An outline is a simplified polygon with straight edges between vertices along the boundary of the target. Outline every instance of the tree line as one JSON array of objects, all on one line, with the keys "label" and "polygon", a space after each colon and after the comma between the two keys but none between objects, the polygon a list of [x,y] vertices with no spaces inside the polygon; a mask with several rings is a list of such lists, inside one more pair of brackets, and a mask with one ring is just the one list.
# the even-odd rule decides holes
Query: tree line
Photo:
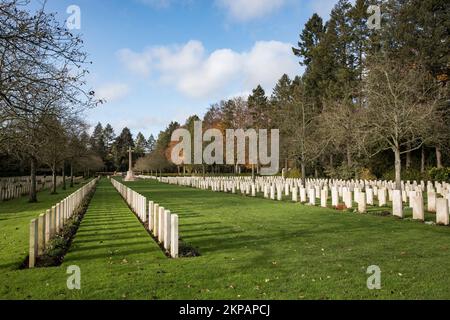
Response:
[{"label": "tree line", "polygon": [[73,185],[73,174],[85,171],[96,170],[102,166],[101,159],[88,148],[87,126],[81,115],[84,111],[103,102],[95,98],[95,92],[89,89],[86,83],[87,67],[91,64],[83,47],[82,38],[68,30],[64,24],[57,20],[55,14],[46,12],[45,3],[39,8],[32,11],[30,0],[0,0],[0,149],[1,169],[7,172],[16,171],[17,165],[28,169],[31,177],[30,202],[37,202],[36,185],[36,174],[46,168],[53,176],[53,185],[52,192],[56,193],[56,176],[59,172],[62,176],[71,175],[70,184]]},{"label": "tree line", "polygon": [[[29,12],[29,0],[0,0],[0,173],[23,172],[31,174],[30,202],[36,201],[36,173],[48,171],[56,179],[56,174],[69,175],[102,171],[126,171],[128,166],[127,150],[131,146],[134,150],[136,170],[149,172],[184,173],[238,173],[260,169],[249,166],[205,165],[175,166],[170,160],[172,132],[181,127],[193,132],[194,122],[202,120],[205,129],[281,129],[280,162],[291,177],[326,176],[334,178],[383,178],[395,180],[399,184],[401,178],[426,178],[429,168],[436,167],[435,172],[448,165],[450,152],[449,71],[448,37],[450,28],[449,5],[446,0],[373,1],[357,0],[353,6],[348,0],[339,0],[326,22],[316,13],[310,18],[300,33],[298,44],[293,50],[306,72],[291,79],[284,74],[269,94],[258,85],[248,97],[238,97],[221,101],[210,106],[203,118],[193,115],[183,123],[172,122],[156,137],[147,138],[140,132],[135,139],[129,129],[125,127],[117,137],[111,125],[98,124],[90,135],[82,112],[104,102],[96,99],[95,93],[87,87],[86,78],[90,64],[80,36],[71,32],[43,7],[33,12]],[[367,10],[370,4],[379,4],[382,14],[381,29],[370,29],[367,23],[369,16]]]},{"label": "tree line", "polygon": [[[280,161],[293,177],[326,176],[336,178],[384,178],[395,180],[399,186],[401,177],[416,179],[427,178],[428,169],[434,167],[441,169],[447,164],[450,147],[449,75],[450,59],[448,45],[450,25],[448,0],[377,1],[357,0],[353,6],[348,0],[339,0],[326,22],[317,14],[312,15],[300,33],[298,44],[293,51],[307,71],[291,80],[286,74],[281,77],[269,96],[261,86],[257,86],[248,98],[239,97],[222,101],[210,107],[203,118],[204,129],[217,128],[221,130],[246,128],[261,129],[281,129]],[[252,169],[233,166],[184,166],[178,169],[170,163],[171,135],[175,129],[182,127],[192,131],[194,122],[201,119],[195,115],[188,118],[184,124],[173,122],[156,138],[155,149],[137,162],[136,168],[140,170],[161,170],[190,173],[209,172],[239,172]],[[381,29],[371,29],[368,24],[370,4],[381,6]]]}]

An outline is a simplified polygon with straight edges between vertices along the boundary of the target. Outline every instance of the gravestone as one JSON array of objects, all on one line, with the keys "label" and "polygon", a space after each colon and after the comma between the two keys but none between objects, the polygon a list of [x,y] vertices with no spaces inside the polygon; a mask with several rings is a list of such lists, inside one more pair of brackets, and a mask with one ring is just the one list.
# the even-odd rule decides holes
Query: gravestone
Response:
[{"label": "gravestone", "polygon": [[400,218],[403,218],[403,205],[402,194],[401,190],[393,190],[392,197],[393,197],[392,201],[393,205],[393,215]]},{"label": "gravestone", "polygon": [[153,209],[154,203],[153,201],[149,201],[148,208],[148,226],[150,231],[152,231],[154,226],[153,225],[154,221],[153,214]]},{"label": "gravestone", "polygon": [[325,189],[321,190],[321,194],[320,198],[321,206],[322,208],[326,208],[327,206],[327,191],[328,190]]},{"label": "gravestone", "polygon": [[416,195],[411,198],[412,202],[413,214],[413,219],[416,220],[424,221],[424,203],[422,194],[419,191]]},{"label": "gravestone", "polygon": [[386,206],[387,202],[387,192],[386,188],[382,188],[378,190],[378,198],[379,206],[382,207]]},{"label": "gravestone", "polygon": [[34,268],[37,256],[38,256],[38,223],[36,219],[35,219],[31,221],[30,226],[29,235],[30,233],[29,244],[29,268]]},{"label": "gravestone", "polygon": [[315,205],[316,203],[315,189],[314,188],[310,188],[312,189],[309,189],[309,204],[311,205]]},{"label": "gravestone", "polygon": [[298,192],[297,187],[293,187],[292,190],[292,201],[294,202],[298,202]]},{"label": "gravestone", "polygon": [[431,192],[427,192],[427,208],[429,212],[436,212],[436,193],[433,191],[429,191]]},{"label": "gravestone", "polygon": [[366,195],[367,205],[373,206],[374,204],[374,190],[370,188],[367,188],[366,191]]},{"label": "gravestone", "polygon": [[159,215],[158,219],[159,221],[158,232],[158,236],[157,237],[160,243],[161,241],[161,244],[164,240],[164,224],[165,220],[164,219],[165,209],[164,207],[160,207],[159,210]]},{"label": "gravestone", "polygon": [[171,233],[170,248],[170,253],[172,258],[178,258],[179,253],[179,249],[178,224],[178,215],[172,214],[171,217],[171,221],[170,226],[171,224],[171,230],[170,235]]},{"label": "gravestone", "polygon": [[164,247],[167,251],[170,247],[171,235],[171,213],[169,210],[165,210],[164,217]]},{"label": "gravestone", "polygon": [[366,199],[366,193],[362,192],[359,192],[358,210],[359,213],[365,213],[367,212]]},{"label": "gravestone", "polygon": [[159,204],[154,204],[153,219],[153,235],[154,235],[156,239],[158,235],[159,221]]},{"label": "gravestone", "polygon": [[332,199],[332,206],[334,207],[338,207],[339,203],[339,195],[337,187],[332,187],[331,191]]},{"label": "gravestone", "polygon": [[307,199],[306,198],[306,189],[302,187],[300,189],[300,200],[302,203],[306,203]]},{"label": "gravestone", "polygon": [[347,188],[346,187],[343,191],[343,198],[345,205],[347,209],[351,209],[353,206],[352,192]]},{"label": "gravestone", "polygon": [[38,219],[38,256],[43,255],[43,254],[45,250],[45,236],[46,238],[45,231],[45,214],[41,214]]},{"label": "gravestone", "polygon": [[436,223],[438,224],[445,225],[449,225],[449,213],[448,200],[444,198],[438,198],[436,201]]}]

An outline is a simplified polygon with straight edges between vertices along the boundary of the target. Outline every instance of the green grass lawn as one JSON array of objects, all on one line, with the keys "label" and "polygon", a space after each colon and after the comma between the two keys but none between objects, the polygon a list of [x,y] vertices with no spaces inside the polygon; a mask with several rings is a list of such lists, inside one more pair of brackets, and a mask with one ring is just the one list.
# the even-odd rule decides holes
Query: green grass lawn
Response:
[{"label": "green grass lawn", "polygon": [[[130,187],[180,216],[180,234],[183,240],[199,249],[202,256],[194,258],[167,259],[109,182],[104,179],[100,183],[65,261],[61,267],[30,270],[17,270],[5,264],[13,253],[3,252],[6,241],[2,239],[2,253],[0,263],[0,298],[57,299],[370,299],[387,299],[450,298],[450,283],[447,272],[450,261],[450,229],[411,221],[401,221],[394,218],[344,212],[301,205],[287,201],[279,202],[162,184],[152,181],[127,183]],[[373,291],[366,288],[366,268],[371,265],[378,265],[382,272],[382,289]],[[71,291],[66,288],[66,268],[72,264],[81,267],[81,291]],[[5,223],[27,228],[29,219],[22,221],[0,221],[2,237]],[[18,202],[13,217],[29,210],[25,203]],[[1,203],[0,212],[12,203]]]},{"label": "green grass lawn", "polygon": [[57,189],[57,194],[52,195],[49,190],[45,190],[38,193],[38,202],[32,204],[28,203],[28,197],[24,196],[10,201],[0,202],[0,272],[2,273],[6,270],[14,270],[19,268],[28,254],[29,238],[29,227],[30,221],[46,211],[81,187],[84,183],[77,184],[71,189],[68,185],[65,191],[61,187]]}]

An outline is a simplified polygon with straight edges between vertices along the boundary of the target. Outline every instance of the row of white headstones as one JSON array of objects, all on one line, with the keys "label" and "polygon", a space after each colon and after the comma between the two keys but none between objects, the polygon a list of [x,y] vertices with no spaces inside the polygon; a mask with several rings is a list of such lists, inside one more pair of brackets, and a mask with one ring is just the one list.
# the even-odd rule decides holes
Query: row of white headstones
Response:
[{"label": "row of white headstones", "polygon": [[335,208],[341,206],[341,200],[347,209],[352,209],[354,204],[357,203],[357,211],[361,213],[367,213],[367,206],[374,206],[376,197],[379,207],[388,207],[388,201],[392,202],[392,214],[400,218],[404,218],[404,204],[413,210],[413,219],[424,221],[425,217],[424,202],[424,195],[426,191],[427,201],[427,211],[436,213],[436,224],[449,225],[450,189],[450,184],[443,182],[420,182],[412,181],[402,182],[401,190],[395,190],[395,182],[389,181],[315,179],[307,179],[304,185],[301,179],[285,179],[281,177],[257,177],[254,182],[251,177],[161,177],[139,176],[143,179],[156,179],[161,182],[221,192],[240,193],[256,197],[258,193],[263,193],[264,198],[281,201],[285,197],[295,202],[299,202],[315,206],[318,199],[321,207],[327,208],[331,190],[331,206]]},{"label": "row of white headstones", "polygon": [[110,179],[110,180],[115,188],[144,225],[146,225],[154,237],[163,247],[172,258],[178,258],[179,254],[179,233],[178,229],[179,219],[178,215],[172,213],[153,201],[147,201],[146,197],[142,195],[114,179]]},{"label": "row of white headstones", "polygon": [[86,197],[96,184],[99,178],[96,178],[91,181],[48,210],[36,219],[31,220],[30,225],[29,250],[29,268],[34,268],[38,257],[43,255],[53,239],[57,235],[61,232],[66,224],[78,209]]},{"label": "row of white headstones", "polygon": [[[12,177],[10,178],[6,178],[0,179],[0,201],[5,201],[15,199],[23,196],[29,194],[31,188],[30,177]],[[52,180],[51,176],[43,177],[45,176],[38,176],[36,180],[37,180],[36,191],[38,192],[43,190],[51,186]],[[58,186],[62,185],[63,181],[63,177],[60,176],[56,177],[56,185]],[[78,177],[74,178],[75,182],[79,181],[84,177]]]}]

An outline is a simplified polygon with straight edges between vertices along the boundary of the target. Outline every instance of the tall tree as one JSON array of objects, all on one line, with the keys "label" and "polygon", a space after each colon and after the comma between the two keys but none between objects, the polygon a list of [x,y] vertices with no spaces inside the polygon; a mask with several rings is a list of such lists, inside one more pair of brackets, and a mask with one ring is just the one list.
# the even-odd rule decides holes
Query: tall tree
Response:
[{"label": "tall tree", "polygon": [[288,169],[288,163],[290,155],[289,152],[289,146],[290,146],[292,137],[289,129],[286,125],[286,115],[292,113],[293,104],[292,85],[291,81],[288,75],[284,74],[278,81],[274,88],[273,93],[271,97],[270,102],[272,106],[274,118],[274,122],[276,126],[280,131],[281,140],[280,143],[280,159],[281,163],[284,163],[285,169]]},{"label": "tall tree", "polygon": [[114,160],[115,165],[118,170],[125,171],[128,169],[128,163],[129,159],[128,155],[128,151],[129,147],[134,148],[135,144],[130,130],[128,128],[124,128],[120,134],[117,138],[114,144],[113,150]]},{"label": "tall tree", "polygon": [[385,56],[379,56],[369,62],[369,72],[366,82],[365,90],[367,94],[368,106],[365,121],[364,139],[373,147],[375,152],[391,149],[394,154],[395,158],[395,180],[397,189],[401,189],[401,155],[418,149],[431,138],[429,126],[435,118],[440,97],[436,83],[421,66],[405,66]]},{"label": "tall tree", "polygon": [[103,159],[105,158],[107,153],[106,148],[106,146],[104,138],[104,130],[102,124],[99,122],[94,129],[93,133],[90,139],[90,142],[91,150],[95,153],[101,158]]},{"label": "tall tree", "polygon": [[150,152],[154,151],[156,144],[156,140],[153,134],[152,133],[147,141],[147,148],[146,153],[152,153]]},{"label": "tall tree", "polygon": [[140,157],[144,155],[146,151],[147,147],[147,141],[144,135],[140,132],[139,132],[136,137],[135,142],[134,141],[135,147],[134,154],[138,157]]}]

